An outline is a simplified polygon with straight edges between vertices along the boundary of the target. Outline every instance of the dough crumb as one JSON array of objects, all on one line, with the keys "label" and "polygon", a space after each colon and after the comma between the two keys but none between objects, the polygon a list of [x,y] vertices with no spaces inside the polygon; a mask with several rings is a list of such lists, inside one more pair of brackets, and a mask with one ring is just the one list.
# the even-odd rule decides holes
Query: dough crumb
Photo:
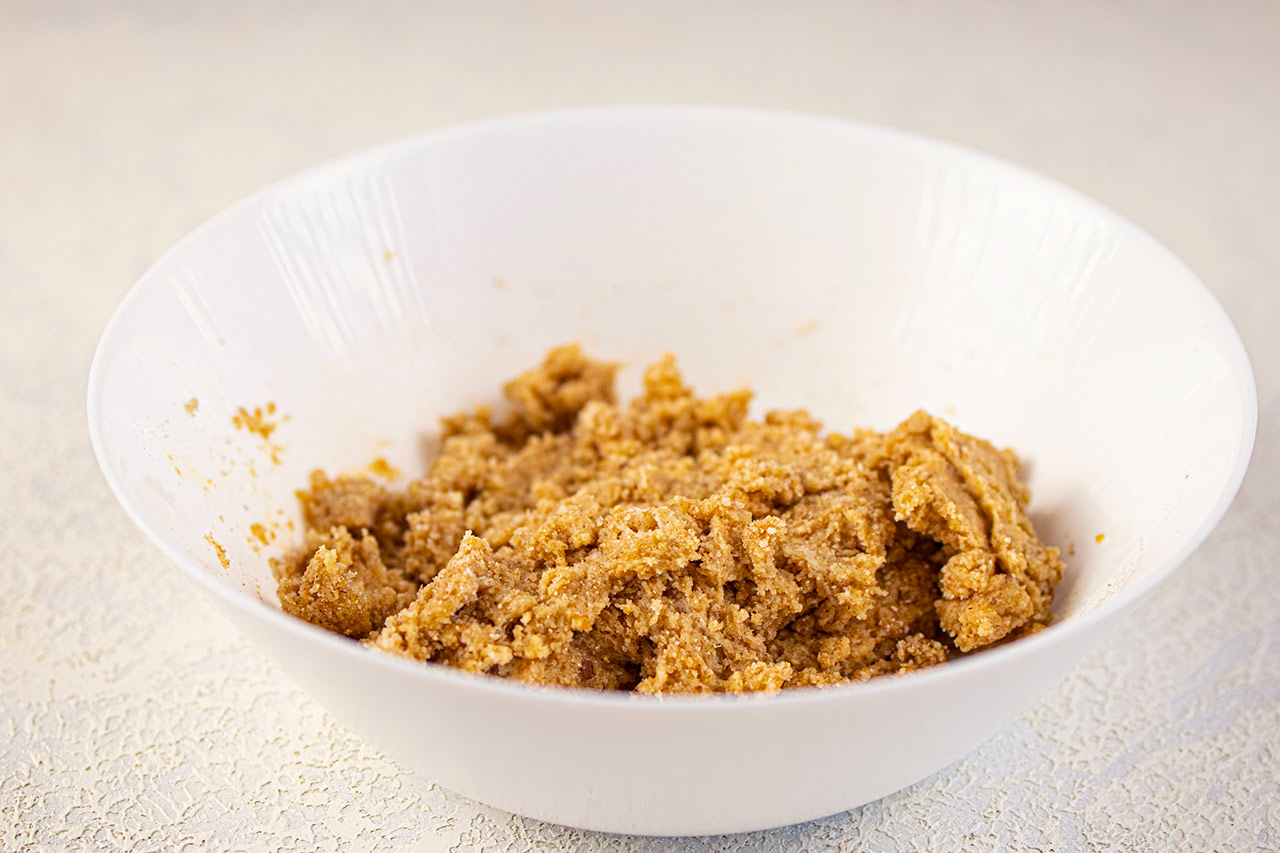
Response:
[{"label": "dough crumb", "polygon": [[205,539],[212,547],[219,562],[224,570],[228,570],[230,566],[230,562],[223,545],[213,538],[212,534],[207,534]]},{"label": "dough crumb", "polygon": [[593,361],[574,345],[553,349],[540,364],[502,389],[513,413],[497,422],[487,407],[444,418],[440,451],[423,477],[398,490],[371,477],[311,475],[310,488],[299,493],[307,529],[305,545],[274,564],[285,611],[395,655],[533,683],[655,693],[744,692],[846,683],[933,666],[961,654],[1036,632],[1050,623],[1053,590],[1064,569],[1057,549],[1042,544],[1025,511],[1030,494],[1018,477],[1018,458],[919,410],[886,434],[864,429],[828,434],[806,411],[770,411],[759,421],[748,418],[749,390],[697,398],[669,353],[646,370],[642,395],[624,405],[614,402],[614,365]]},{"label": "dough crumb", "polygon": [[251,412],[244,407],[239,407],[232,418],[233,425],[239,429],[243,429],[260,437],[266,441],[279,424],[267,420],[268,416],[275,413],[275,403],[269,403],[265,410],[261,407],[255,407]]}]

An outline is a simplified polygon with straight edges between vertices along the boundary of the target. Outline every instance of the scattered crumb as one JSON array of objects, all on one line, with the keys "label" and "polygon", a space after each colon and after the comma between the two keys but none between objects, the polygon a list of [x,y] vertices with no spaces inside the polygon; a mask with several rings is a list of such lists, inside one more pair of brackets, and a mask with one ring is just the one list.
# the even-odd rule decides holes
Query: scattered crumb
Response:
[{"label": "scattered crumb", "polygon": [[[273,464],[280,465],[283,446],[271,441],[271,436],[280,424],[290,419],[286,415],[274,421],[268,419],[277,413],[277,405],[273,402],[269,402],[263,407],[255,407],[251,412],[244,407],[239,407],[232,418],[233,425],[238,429],[243,429],[263,439],[264,448]],[[253,477],[258,475],[251,465],[250,472]]]},{"label": "scattered crumb", "polygon": [[1098,544],[1102,544],[1105,538],[1105,534],[1099,532],[1095,537],[1095,542]]},{"label": "scattered crumb", "polygon": [[393,251],[389,248],[384,251],[384,260],[387,262],[391,262],[395,256]]},{"label": "scattered crumb", "polygon": [[267,417],[275,412],[275,403],[268,403],[265,413],[262,407],[256,407],[250,412],[244,407],[239,407],[232,419],[232,423],[236,428],[246,430],[257,435],[267,441],[279,424],[268,421]]},{"label": "scattered crumb", "polygon": [[505,278],[499,277],[495,277],[492,282],[493,286],[496,290],[503,291],[508,288],[508,283]]},{"label": "scattered crumb", "polygon": [[229,569],[230,563],[224,548],[220,543],[216,541],[211,533],[206,535],[205,539],[213,548],[218,559],[224,570]]},{"label": "scattered crumb", "polygon": [[198,398],[193,397],[184,404],[185,411],[189,416],[193,416],[196,414],[198,407]]},{"label": "scattered crumb", "polygon": [[367,467],[370,473],[388,480],[393,480],[400,476],[400,471],[391,465],[383,457],[378,457]]},{"label": "scattered crumb", "polygon": [[270,544],[274,540],[274,535],[263,525],[259,523],[255,523],[250,526],[250,531],[254,538],[264,545]]}]

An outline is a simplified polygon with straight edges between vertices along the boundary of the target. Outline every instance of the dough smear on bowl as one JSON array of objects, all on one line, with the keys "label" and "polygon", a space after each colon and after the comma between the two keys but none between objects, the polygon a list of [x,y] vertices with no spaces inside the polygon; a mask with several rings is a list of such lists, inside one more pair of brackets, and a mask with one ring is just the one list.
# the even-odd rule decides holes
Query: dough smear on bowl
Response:
[{"label": "dough smear on bowl", "polygon": [[312,475],[309,489],[299,493],[307,529],[305,545],[274,563],[280,600],[287,613],[394,654],[533,683],[650,692],[754,691],[831,684],[912,670],[1041,629],[1049,623],[1053,590],[1063,571],[1058,549],[1042,544],[1027,515],[1028,491],[1018,477],[1016,456],[919,411],[887,433],[826,434],[806,411],[772,411],[760,421],[748,419],[749,390],[699,398],[685,385],[671,354],[646,369],[643,395],[623,406],[614,402],[614,366],[590,360],[575,346],[565,346],[503,388],[513,414],[497,422],[486,408],[445,419],[440,452],[424,476],[397,490],[367,477]]}]

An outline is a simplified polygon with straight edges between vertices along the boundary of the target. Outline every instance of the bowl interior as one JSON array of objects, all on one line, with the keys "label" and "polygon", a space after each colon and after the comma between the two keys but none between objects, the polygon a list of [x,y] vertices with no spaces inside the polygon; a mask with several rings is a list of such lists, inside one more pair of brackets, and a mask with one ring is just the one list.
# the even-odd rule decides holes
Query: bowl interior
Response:
[{"label": "bowl interior", "polygon": [[[1062,617],[1085,613],[1166,570],[1205,534],[1238,484],[1252,441],[1254,396],[1247,361],[1230,321],[1189,271],[1155,241],[1113,214],[1064,188],[973,153],[875,128],[808,118],[726,111],[632,109],[593,111],[499,121],[433,134],[322,167],[265,191],[210,222],[161,260],[130,295],[103,337],[91,382],[90,421],[106,476],[135,520],[183,564],[277,607],[267,559],[298,538],[295,491],[313,468],[356,470],[380,456],[408,475],[422,471],[440,415],[496,399],[499,384],[559,343],[578,340],[593,354],[624,362],[623,395],[635,391],[639,367],[670,349],[698,391],[707,393],[749,384],[758,408],[807,407],[834,431],[863,425],[887,428],[920,406],[1021,454],[1033,492],[1033,516],[1045,540],[1063,546],[1068,568],[1055,608]],[[240,407],[275,428],[268,434],[232,423]]]}]

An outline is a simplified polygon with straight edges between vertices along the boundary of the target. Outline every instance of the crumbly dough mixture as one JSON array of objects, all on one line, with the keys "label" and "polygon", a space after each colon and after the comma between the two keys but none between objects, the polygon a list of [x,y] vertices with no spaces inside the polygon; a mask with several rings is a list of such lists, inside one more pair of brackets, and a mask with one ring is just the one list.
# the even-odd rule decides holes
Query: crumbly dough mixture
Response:
[{"label": "crumbly dough mixture", "polygon": [[1063,570],[1057,550],[1040,542],[1026,513],[1028,492],[1017,476],[1017,458],[920,411],[887,433],[826,434],[805,411],[773,411],[758,422],[748,419],[749,390],[699,399],[687,388],[670,354],[646,370],[643,395],[624,406],[614,403],[614,366],[587,359],[576,346],[566,346],[503,388],[513,414],[497,423],[487,408],[445,419],[441,450],[425,475],[399,491],[367,477],[312,474],[309,490],[299,493],[308,530],[304,547],[274,563],[285,611],[393,654],[534,683],[649,692],[754,691],[836,683],[931,666],[956,655],[1034,632],[1049,623],[1053,589]]}]

